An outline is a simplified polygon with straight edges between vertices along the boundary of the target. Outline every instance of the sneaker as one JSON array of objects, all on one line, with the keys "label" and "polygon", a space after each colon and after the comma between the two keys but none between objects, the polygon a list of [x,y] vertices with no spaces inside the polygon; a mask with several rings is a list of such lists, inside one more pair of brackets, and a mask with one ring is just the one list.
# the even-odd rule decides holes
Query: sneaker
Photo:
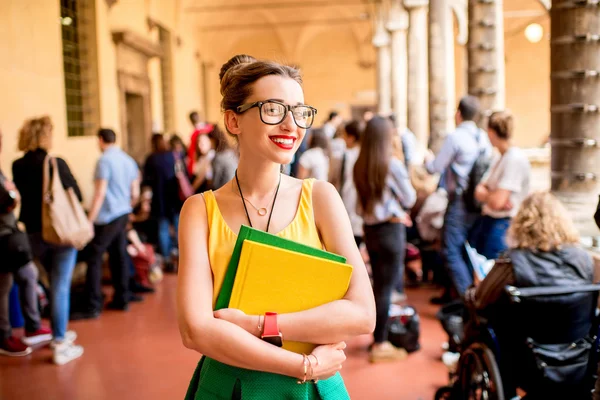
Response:
[{"label": "sneaker", "polygon": [[402,360],[407,358],[407,353],[405,349],[395,347],[389,342],[385,342],[373,346],[369,352],[369,361],[373,363],[385,361],[389,361]]},{"label": "sneaker", "polygon": [[75,344],[66,342],[61,343],[56,345],[54,349],[53,358],[54,364],[59,365],[63,365],[80,357],[84,352],[83,347]]},{"label": "sneaker", "polygon": [[23,343],[29,346],[33,346],[45,342],[52,341],[52,332],[50,328],[40,326],[36,331],[32,332],[25,332],[25,336],[21,339]]},{"label": "sneaker", "polygon": [[[75,331],[69,330],[65,333],[65,334],[64,338],[62,342],[63,343],[73,343],[77,338],[77,334]],[[50,343],[50,348],[53,349],[60,343],[54,340]]]},{"label": "sneaker", "polygon": [[29,355],[32,351],[32,349],[23,343],[21,339],[11,336],[6,339],[0,343],[0,354],[8,356],[19,357]]}]

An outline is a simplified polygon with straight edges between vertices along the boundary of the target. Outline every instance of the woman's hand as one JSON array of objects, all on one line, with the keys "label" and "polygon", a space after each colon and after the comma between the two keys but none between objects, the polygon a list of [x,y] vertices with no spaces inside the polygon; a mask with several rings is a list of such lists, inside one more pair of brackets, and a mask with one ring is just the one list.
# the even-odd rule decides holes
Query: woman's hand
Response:
[{"label": "woman's hand", "polygon": [[311,379],[326,379],[331,377],[341,370],[343,362],[345,362],[346,358],[344,351],[346,345],[345,341],[340,343],[328,345],[323,345],[316,347],[310,355],[309,354],[313,372]]},{"label": "woman's hand", "polygon": [[227,309],[216,310],[213,314],[215,318],[227,321],[236,325],[240,327],[255,336],[259,337],[261,333],[258,328],[258,316],[251,316],[247,315],[242,311],[237,309],[231,308],[225,308]]}]

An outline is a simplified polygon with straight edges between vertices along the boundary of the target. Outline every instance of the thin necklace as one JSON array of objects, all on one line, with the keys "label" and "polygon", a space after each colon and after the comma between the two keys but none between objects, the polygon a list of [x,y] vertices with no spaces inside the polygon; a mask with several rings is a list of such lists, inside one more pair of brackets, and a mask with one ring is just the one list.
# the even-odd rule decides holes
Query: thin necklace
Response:
[{"label": "thin necklace", "polygon": [[257,215],[263,216],[267,214],[267,207],[263,207],[259,208],[257,207],[247,199],[241,196],[240,193],[235,192],[233,184],[233,181],[231,187],[233,192],[239,196],[244,200],[250,204],[256,211],[259,214]]},{"label": "thin necklace", "polygon": [[[248,221],[250,227],[254,227],[251,220],[246,206],[246,202],[250,203],[257,211],[259,215],[263,216],[266,215],[267,210],[264,208],[258,209],[244,197],[241,188],[238,177],[237,168],[235,172],[235,177],[238,188],[240,195]],[[264,231],[268,232],[269,230],[272,215],[279,190],[281,182],[281,174],[280,172],[279,180],[274,196],[268,220],[266,230]],[[262,215],[260,210],[264,210]]]}]

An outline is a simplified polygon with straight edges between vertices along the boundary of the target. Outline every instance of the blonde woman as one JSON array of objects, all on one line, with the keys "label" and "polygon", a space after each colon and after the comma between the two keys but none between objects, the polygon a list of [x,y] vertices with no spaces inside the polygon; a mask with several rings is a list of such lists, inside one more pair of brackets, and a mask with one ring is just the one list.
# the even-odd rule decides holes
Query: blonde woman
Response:
[{"label": "blonde woman", "polygon": [[[556,349],[564,347],[585,356],[585,339],[592,327],[590,308],[583,305],[581,297],[554,299],[553,311],[541,309],[534,314],[530,308],[525,315],[506,306],[503,292],[506,285],[522,287],[577,286],[593,283],[593,262],[589,254],[579,246],[579,236],[570,217],[558,199],[548,192],[539,192],[531,195],[524,200],[509,229],[507,258],[498,260],[485,279],[475,288],[466,291],[466,302],[477,309],[479,314],[486,317],[487,324],[493,328],[499,352],[499,366],[506,398],[511,398],[518,393],[530,392],[532,398],[585,398],[575,393],[574,379],[579,372],[574,372],[578,367],[566,353],[558,354]],[[526,337],[532,337],[537,341],[548,344],[548,351],[559,358],[566,356],[562,367],[552,366],[552,374],[566,373],[559,384],[540,378],[540,372],[531,352],[542,347]],[[474,337],[476,329],[467,329],[466,337]],[[552,396],[539,394],[551,386]]]},{"label": "blonde woman", "polygon": [[[76,261],[77,250],[69,246],[58,246],[45,242],[42,238],[42,225],[43,177],[44,161],[51,147],[53,126],[48,116],[27,120],[19,132],[18,148],[25,153],[23,157],[14,162],[12,168],[14,182],[21,195],[20,221],[25,224],[34,255],[49,272],[51,289],[51,312],[54,354],[53,359],[55,364],[61,365],[80,357],[83,353],[83,348],[73,343],[76,337],[75,331],[67,331],[67,325],[69,318],[70,294],[71,280]],[[65,161],[57,156],[56,160],[60,179],[65,189],[72,188],[81,202],[81,193],[76,181]]]},{"label": "blonde woman", "polygon": [[484,309],[498,302],[506,285],[511,285],[519,287],[572,285],[593,283],[593,262],[589,254],[579,246],[579,235],[565,208],[555,196],[547,192],[537,192],[525,198],[508,231],[508,241],[509,245],[508,258],[498,260],[484,280],[475,288],[470,289],[467,293],[467,300],[472,302],[478,309]]}]

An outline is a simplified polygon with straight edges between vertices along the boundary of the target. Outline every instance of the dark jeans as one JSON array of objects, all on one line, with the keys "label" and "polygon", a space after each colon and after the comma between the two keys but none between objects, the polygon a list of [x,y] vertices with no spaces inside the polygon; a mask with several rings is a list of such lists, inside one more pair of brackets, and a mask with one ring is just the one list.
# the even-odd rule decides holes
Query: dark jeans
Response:
[{"label": "dark jeans", "polygon": [[101,287],[102,275],[102,267],[103,255],[107,250],[109,254],[109,262],[114,289],[113,302],[118,305],[123,305],[128,304],[130,295],[128,287],[130,274],[127,260],[128,256],[126,249],[127,242],[126,235],[126,228],[129,216],[124,215],[105,225],[95,225],[95,234],[94,238],[87,248],[89,252],[87,273],[86,278],[86,294],[88,297],[88,305],[89,311],[101,311],[103,304],[103,299]]},{"label": "dark jeans", "polygon": [[464,245],[466,241],[472,242],[470,235],[477,220],[479,215],[475,213],[471,213],[467,211],[461,196],[457,196],[456,198],[450,201],[444,220],[444,230],[442,247],[442,251],[445,258],[446,266],[451,279],[460,296],[464,296],[466,290],[473,282],[473,273],[466,263],[464,256]]},{"label": "dark jeans", "polygon": [[388,340],[388,318],[392,292],[395,285],[398,281],[398,276],[403,274],[403,270],[406,242],[406,231],[405,226],[399,223],[384,223],[364,226],[364,239],[369,254],[373,279],[373,288],[376,305],[376,324],[374,332],[374,343],[381,343]]},{"label": "dark jeans", "polygon": [[510,224],[510,218],[495,218],[488,216],[484,216],[478,221],[477,236],[477,242],[474,244],[479,254],[483,255],[488,259],[497,259],[501,253],[508,249],[506,241],[506,234]]},{"label": "dark jeans", "polygon": [[8,299],[10,290],[14,281],[19,286],[20,302],[21,309],[25,320],[25,332],[34,332],[40,327],[41,319],[38,307],[37,288],[38,270],[33,262],[30,262],[13,273],[0,273],[0,340],[5,339],[11,335],[11,326],[9,320],[9,314]]}]

